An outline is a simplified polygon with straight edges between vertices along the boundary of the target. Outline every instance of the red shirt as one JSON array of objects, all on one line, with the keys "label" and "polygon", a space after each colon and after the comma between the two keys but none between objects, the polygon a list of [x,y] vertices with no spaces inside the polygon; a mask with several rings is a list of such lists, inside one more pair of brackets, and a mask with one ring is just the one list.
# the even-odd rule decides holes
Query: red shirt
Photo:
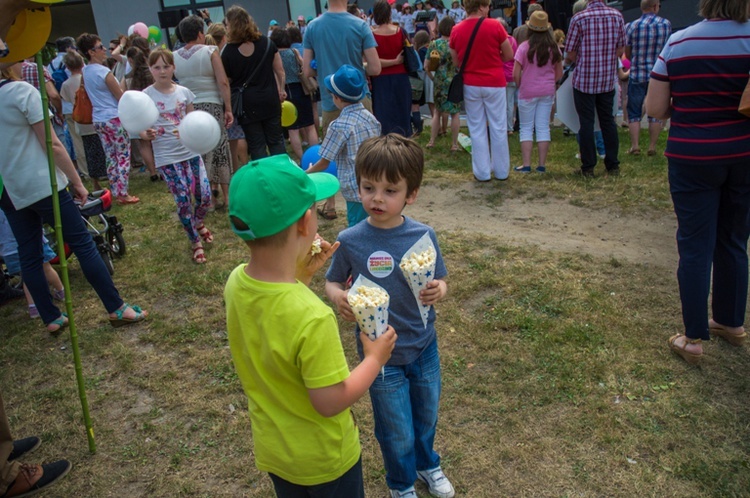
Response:
[{"label": "red shirt", "polygon": [[[472,46],[463,76],[465,85],[484,87],[506,87],[506,81],[502,56],[501,45],[508,37],[507,33],[498,20],[485,18],[477,33]],[[450,38],[450,48],[456,50],[460,68],[469,40],[479,18],[469,18],[454,26]]]},{"label": "red shirt", "polygon": [[[395,59],[403,51],[404,45],[404,38],[400,29],[394,35],[380,35],[373,33],[377,46],[376,50],[380,59]],[[380,75],[406,74],[405,64],[400,64],[381,69]]]}]

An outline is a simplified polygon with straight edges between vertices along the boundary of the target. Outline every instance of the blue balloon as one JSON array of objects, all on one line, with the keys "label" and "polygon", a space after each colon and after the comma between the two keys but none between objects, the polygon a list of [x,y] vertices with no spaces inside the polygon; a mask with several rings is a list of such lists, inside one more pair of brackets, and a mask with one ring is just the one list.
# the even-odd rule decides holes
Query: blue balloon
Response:
[{"label": "blue balloon", "polygon": [[[300,167],[304,170],[306,170],[312,165],[316,163],[320,159],[319,150],[321,145],[315,145],[308,148],[303,154]],[[330,165],[323,172],[328,173],[334,176],[337,176],[337,166],[334,160],[328,164]]]}]

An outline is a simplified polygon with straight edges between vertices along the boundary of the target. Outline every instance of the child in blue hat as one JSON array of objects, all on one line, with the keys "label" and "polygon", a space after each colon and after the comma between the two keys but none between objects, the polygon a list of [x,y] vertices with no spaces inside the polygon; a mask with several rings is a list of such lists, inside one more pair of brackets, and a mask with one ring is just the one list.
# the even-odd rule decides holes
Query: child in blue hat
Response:
[{"label": "child in blue hat", "polygon": [[[341,112],[338,118],[331,122],[319,151],[320,160],[307,170],[308,173],[324,171],[332,161],[336,161],[338,178],[341,185],[341,193],[347,203],[347,218],[349,228],[367,218],[359,196],[355,173],[355,159],[360,146],[367,139],[381,135],[381,125],[372,113],[365,109],[361,101],[366,95],[367,83],[363,73],[352,65],[344,64],[335,73],[324,78],[324,85],[332,95],[334,103]],[[336,212],[332,203],[325,206],[317,212],[326,219],[336,219]],[[302,165],[303,169],[308,165]]]}]

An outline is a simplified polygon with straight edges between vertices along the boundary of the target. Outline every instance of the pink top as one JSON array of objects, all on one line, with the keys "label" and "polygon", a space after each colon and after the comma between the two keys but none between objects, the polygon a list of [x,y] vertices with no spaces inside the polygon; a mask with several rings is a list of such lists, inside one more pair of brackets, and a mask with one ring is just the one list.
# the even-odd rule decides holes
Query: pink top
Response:
[{"label": "pink top", "polygon": [[528,100],[534,98],[554,95],[556,91],[555,69],[551,57],[544,66],[539,67],[536,62],[536,55],[533,63],[528,60],[528,55],[529,45],[528,41],[523,41],[517,49],[515,56],[515,61],[521,65],[522,71],[522,75],[518,93],[520,99]]},{"label": "pink top", "polygon": [[[515,61],[512,59],[504,63],[504,72],[507,84],[513,83],[513,70]],[[511,45],[514,54],[516,53],[518,46],[517,42],[514,38],[509,36],[508,39]]]}]

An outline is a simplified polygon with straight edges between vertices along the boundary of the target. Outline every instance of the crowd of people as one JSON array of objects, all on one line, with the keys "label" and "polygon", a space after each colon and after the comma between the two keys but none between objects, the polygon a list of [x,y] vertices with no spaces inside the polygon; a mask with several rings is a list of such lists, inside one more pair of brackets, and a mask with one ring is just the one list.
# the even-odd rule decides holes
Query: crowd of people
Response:
[{"label": "crowd of people", "polygon": [[[63,233],[115,327],[145,320],[149,313],[123,302],[82,222],[73,198],[85,202],[88,192],[81,179],[88,175],[97,189],[105,179],[119,205],[139,203],[128,182],[136,150],[154,181],[166,180],[197,265],[207,262],[203,245],[214,241],[203,220],[210,209],[227,208],[233,232],[246,242],[252,257],[231,274],[225,290],[229,344],[238,374],[249,400],[258,469],[269,472],[278,496],[364,496],[359,438],[348,407],[369,390],[390,496],[416,498],[415,481],[423,480],[432,496],[451,498],[455,493],[434,448],[440,390],[440,367],[433,306],[447,295],[446,272],[434,230],[401,214],[418,197],[425,157],[451,124],[451,151],[457,150],[462,104],[472,142],[472,171],[476,181],[507,180],[512,170],[520,174],[547,172],[557,88],[568,77],[578,121],[580,177],[592,178],[599,157],[611,177],[620,174],[617,97],[620,86],[631,155],[639,155],[641,120],[648,117],[648,155],[654,155],[665,120],[671,120],[666,152],[670,190],[678,220],[679,284],[685,331],[669,338],[668,348],[691,364],[701,361],[704,341],[715,335],[738,347],[743,344],[748,285],[747,241],[750,234],[750,120],[737,110],[750,68],[750,7],[747,0],[699,0],[703,22],[673,34],[669,21],[659,16],[660,0],[640,0],[641,16],[629,24],[602,0],[578,0],[567,33],[551,23],[541,4],[529,4],[527,21],[511,31],[506,20],[490,18],[491,0],[455,0],[447,10],[440,0],[413,3],[377,0],[369,14],[343,0],[329,0],[327,11],[315,19],[301,17],[283,27],[273,20],[265,35],[245,8],[232,6],[221,23],[210,23],[206,16],[189,16],[178,23],[179,47],[174,52],[153,46],[137,34],[111,40],[107,49],[97,35],[86,33],[57,40],[58,54],[41,76],[30,61],[3,67],[0,91],[3,156],[0,160],[0,203],[17,250],[17,262],[35,310],[52,335],[67,327],[67,317],[52,302],[61,290],[47,268],[42,226],[52,220],[52,193],[46,174],[45,134],[38,88],[45,86],[54,112],[53,158],[56,163]],[[361,277],[376,281],[391,294],[389,328],[373,342],[362,332],[356,341],[362,362],[350,373],[344,358],[334,314],[306,285],[329,258],[325,292],[343,320],[356,321],[348,296],[351,283]],[[71,464],[63,460],[48,467],[7,465],[0,474],[0,492],[12,497],[50,484],[67,472]],[[221,130],[218,146],[203,156],[190,151],[178,139],[177,126],[195,108],[210,114]],[[143,91],[160,111],[157,123],[133,137],[124,129],[117,106],[125,91]],[[416,247],[432,250],[431,279],[417,292],[395,266]],[[335,193],[345,198],[348,227],[333,245],[317,236],[318,217],[336,218]],[[0,455],[27,452],[35,441],[12,443],[0,400]],[[411,137],[423,131],[419,106],[429,105],[431,134],[424,151]],[[91,123],[72,120],[81,88],[92,104]],[[522,164],[511,168],[508,141],[519,130]],[[297,121],[282,127],[282,102],[295,105]],[[320,144],[316,163],[299,167],[306,147]],[[451,84],[460,73],[462,96],[458,101]],[[336,162],[336,178],[320,173]],[[712,289],[712,318],[705,310]],[[0,298],[11,296],[0,281]],[[536,139],[538,163],[531,163]],[[293,153],[287,157],[286,133]]]}]

